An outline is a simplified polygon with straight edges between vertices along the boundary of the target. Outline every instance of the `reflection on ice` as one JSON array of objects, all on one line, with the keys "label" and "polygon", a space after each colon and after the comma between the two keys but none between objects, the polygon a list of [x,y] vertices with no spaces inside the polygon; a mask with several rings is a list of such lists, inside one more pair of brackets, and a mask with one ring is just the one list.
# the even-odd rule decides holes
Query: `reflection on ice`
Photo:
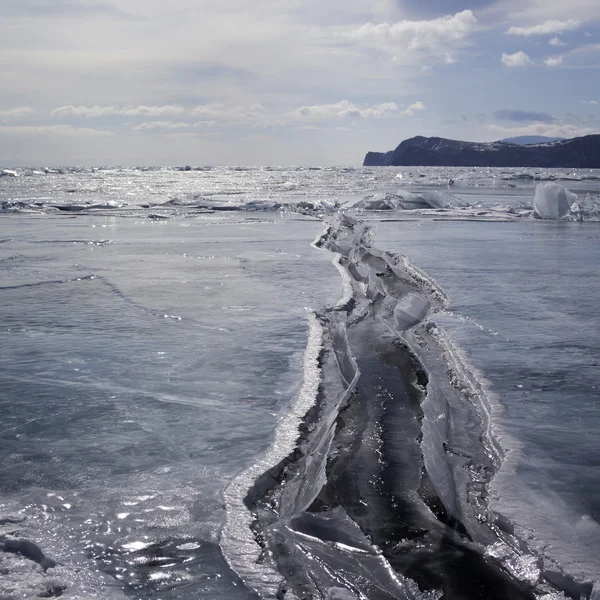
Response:
[{"label": "reflection on ice", "polygon": [[136,551],[144,549],[150,546],[150,542],[134,541],[134,542],[130,542],[122,545],[124,546],[121,546],[126,550],[132,551]]}]

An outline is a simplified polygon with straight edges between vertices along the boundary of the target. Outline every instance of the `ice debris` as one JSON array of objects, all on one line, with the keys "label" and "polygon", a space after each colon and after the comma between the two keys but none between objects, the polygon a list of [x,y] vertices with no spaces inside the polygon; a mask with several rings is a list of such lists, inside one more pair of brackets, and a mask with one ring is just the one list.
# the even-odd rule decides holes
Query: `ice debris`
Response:
[{"label": "ice debris", "polygon": [[370,210],[403,210],[426,209],[439,209],[453,207],[460,207],[465,206],[464,202],[451,194],[441,191],[422,191],[418,193],[402,190],[396,194],[392,193],[378,194],[366,196],[363,200],[354,205],[355,208]]},{"label": "ice debris", "polygon": [[533,205],[535,215],[542,219],[559,220],[567,216],[570,212],[571,208],[577,199],[577,195],[557,184],[552,183],[540,185],[536,188]]}]

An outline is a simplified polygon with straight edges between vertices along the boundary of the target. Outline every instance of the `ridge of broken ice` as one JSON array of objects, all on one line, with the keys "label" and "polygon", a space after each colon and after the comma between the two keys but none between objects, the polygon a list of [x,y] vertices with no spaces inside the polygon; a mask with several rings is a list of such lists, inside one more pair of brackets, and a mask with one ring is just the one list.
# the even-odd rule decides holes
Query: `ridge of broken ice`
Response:
[{"label": "ridge of broken ice", "polygon": [[443,191],[422,191],[418,193],[402,190],[397,193],[389,193],[368,195],[353,206],[359,208],[369,210],[392,210],[435,209],[453,207],[462,207],[467,205],[465,202],[453,195]]}]

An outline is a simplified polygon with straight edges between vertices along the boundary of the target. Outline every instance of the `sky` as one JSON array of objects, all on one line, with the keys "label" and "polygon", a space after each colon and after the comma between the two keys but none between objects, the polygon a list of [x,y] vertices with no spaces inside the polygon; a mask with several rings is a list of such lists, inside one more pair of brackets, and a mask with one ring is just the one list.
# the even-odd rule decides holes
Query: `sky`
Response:
[{"label": "sky", "polygon": [[0,165],[359,165],[368,150],[385,151],[395,148],[402,140],[419,135],[488,142],[518,135],[577,136],[600,132],[600,6],[597,0],[239,0],[0,0]]}]

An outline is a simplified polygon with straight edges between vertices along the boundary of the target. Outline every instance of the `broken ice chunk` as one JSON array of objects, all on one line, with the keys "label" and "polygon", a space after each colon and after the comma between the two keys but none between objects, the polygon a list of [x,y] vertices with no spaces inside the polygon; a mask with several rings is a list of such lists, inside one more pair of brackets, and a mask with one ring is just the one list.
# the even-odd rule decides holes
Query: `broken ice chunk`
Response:
[{"label": "broken ice chunk", "polygon": [[559,220],[569,214],[571,207],[577,199],[576,195],[557,184],[551,183],[547,184],[539,185],[536,189],[533,206],[536,216],[542,219],[546,219]]}]

